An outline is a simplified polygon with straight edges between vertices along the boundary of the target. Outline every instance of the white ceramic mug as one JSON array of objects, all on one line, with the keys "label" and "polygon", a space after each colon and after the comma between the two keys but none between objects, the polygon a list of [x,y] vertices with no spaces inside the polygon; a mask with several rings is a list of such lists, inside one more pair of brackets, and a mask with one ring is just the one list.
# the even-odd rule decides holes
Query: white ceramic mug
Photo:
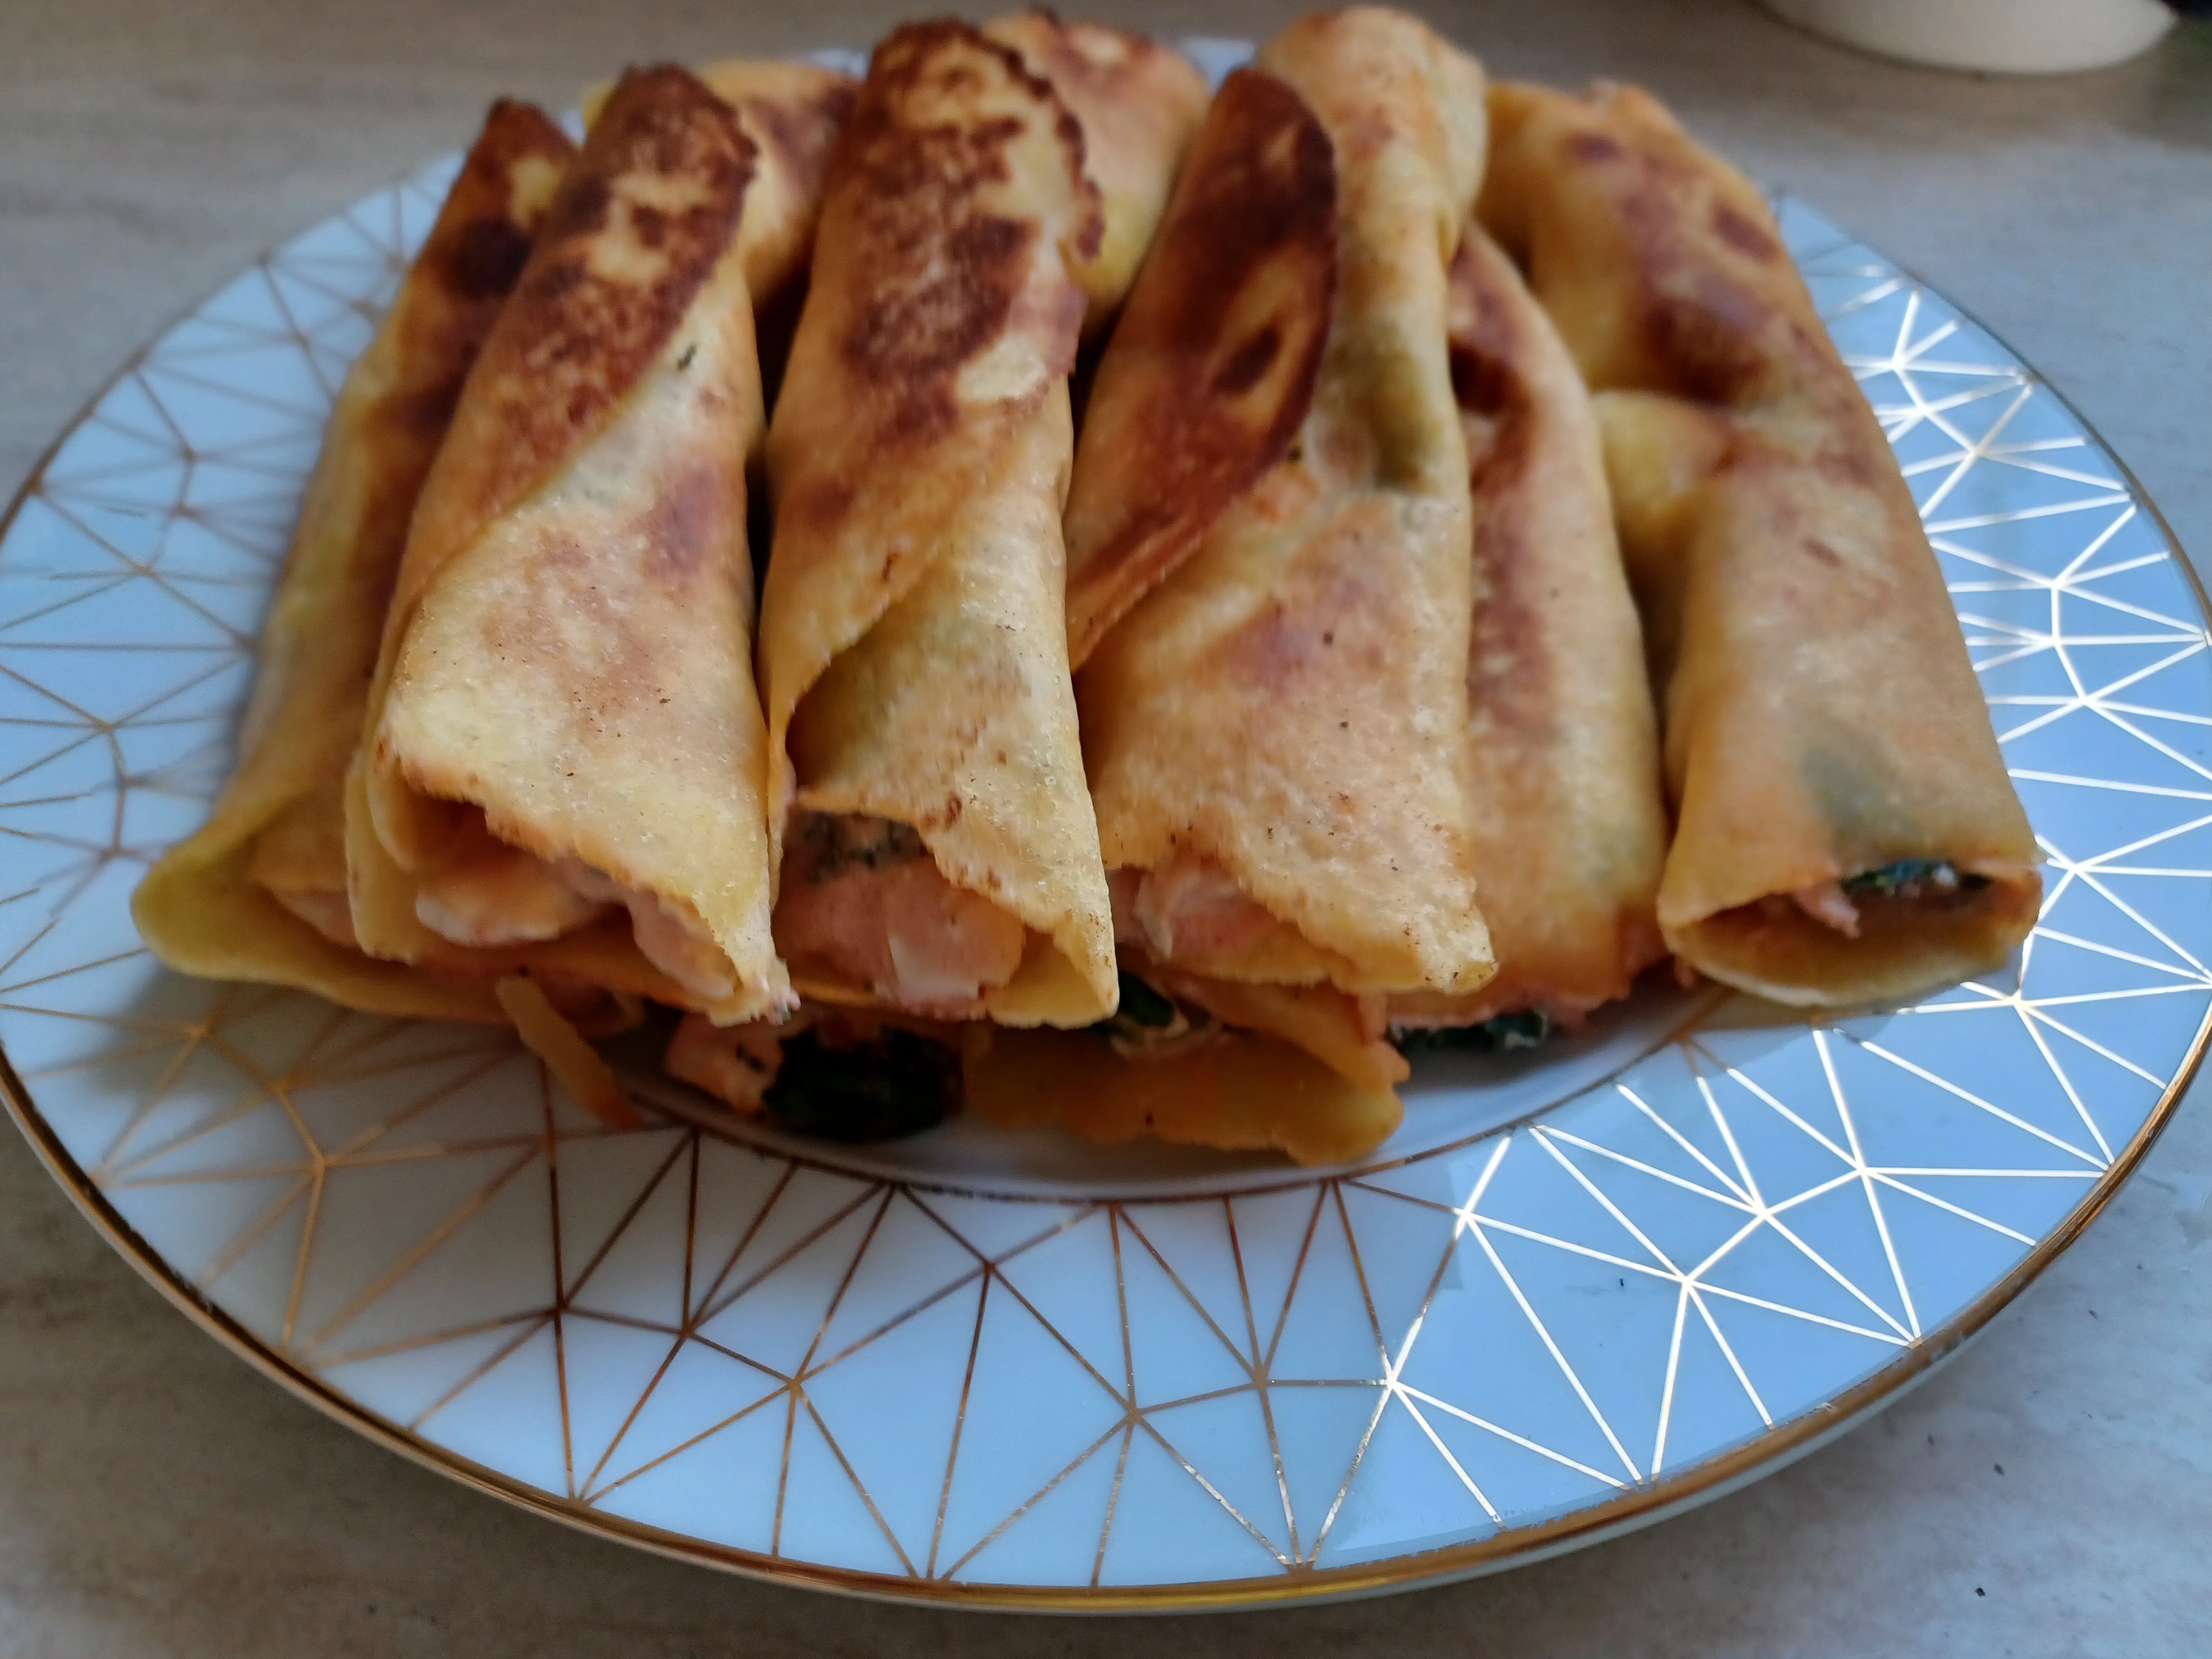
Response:
[{"label": "white ceramic mug", "polygon": [[2028,74],[2086,70],[2115,64],[2148,49],[2173,24],[2175,14],[2162,0],[1762,0],[1771,12],[1817,33],[1881,55],[1954,69]]}]

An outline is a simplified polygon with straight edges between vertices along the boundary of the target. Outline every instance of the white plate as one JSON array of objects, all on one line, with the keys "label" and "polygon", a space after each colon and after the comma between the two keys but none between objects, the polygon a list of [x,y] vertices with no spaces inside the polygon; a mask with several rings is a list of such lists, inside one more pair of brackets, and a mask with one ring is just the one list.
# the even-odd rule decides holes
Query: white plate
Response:
[{"label": "white plate", "polygon": [[1323,1172],[1152,1147],[1100,1152],[963,1124],[877,1149],[723,1139],[686,1121],[611,1134],[560,1097],[507,1034],[356,1017],[301,995],[169,975],[139,945],[126,901],[149,859],[197,823],[226,773],[258,630],[331,401],[451,177],[446,161],[319,226],[246,272],[148,349],[62,441],[16,505],[0,552],[0,1084],[31,1139],[97,1225],[187,1312],[282,1382],[386,1443],[562,1519],[699,1560],[868,1594],[977,1604],[1113,1607],[1286,1601],[1480,1572],[1643,1522],[1774,1467],[1923,1374],[2019,1291],[2108,1199],[2174,1105],[2204,1042],[2212,978],[2212,665],[2195,580],[2124,471],[2034,374],[1947,303],[1796,203],[1780,204],[1785,235],[1911,477],[2047,862],[2043,922],[2010,970],[1891,1012],[1826,1026],[1655,992],[1539,1057],[1419,1066],[1403,1131],[1360,1169]]}]

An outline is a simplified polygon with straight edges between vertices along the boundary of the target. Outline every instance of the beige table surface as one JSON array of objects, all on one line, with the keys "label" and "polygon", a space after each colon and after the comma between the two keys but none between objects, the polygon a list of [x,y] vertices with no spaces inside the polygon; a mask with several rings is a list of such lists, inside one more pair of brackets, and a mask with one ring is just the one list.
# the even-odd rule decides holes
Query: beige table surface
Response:
[{"label": "beige table surface", "polygon": [[[175,1315],[81,1221],[13,1134],[0,1131],[0,1656],[704,1655],[801,1653],[1050,1656],[1321,1653],[1350,1656],[2204,1655],[2212,1643],[2212,1114],[2195,1098],[2095,1228],[1953,1365],[1867,1427],[1779,1475],[1657,1529],[1548,1564],[1453,1588],[1298,1613],[1137,1623],[994,1618],[871,1606],[751,1584],[574,1534],[404,1463],[284,1395]],[[894,12],[868,0],[528,3],[427,0],[0,0],[0,489],[8,491],[129,351],[271,244],[466,137],[489,97],[507,91],[558,103],[625,61],[865,42]],[[1732,0],[1459,0],[1427,10],[1498,71],[1572,82],[1600,71],[1645,82],[1757,176],[1796,191],[1978,313],[2079,405],[2162,505],[2182,543],[2212,559],[2212,23],[2185,26],[2150,58],[2097,76],[1992,82],[1884,66],[1820,45]],[[1267,0],[1160,0],[1098,9],[1158,33],[1265,34],[1298,8]]]}]

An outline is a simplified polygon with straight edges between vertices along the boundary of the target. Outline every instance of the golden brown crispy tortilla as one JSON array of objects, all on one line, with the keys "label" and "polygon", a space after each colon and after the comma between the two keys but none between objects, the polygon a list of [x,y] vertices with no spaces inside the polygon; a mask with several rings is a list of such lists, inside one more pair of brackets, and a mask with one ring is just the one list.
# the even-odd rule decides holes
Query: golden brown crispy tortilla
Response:
[{"label": "golden brown crispy tortilla", "polygon": [[1268,1036],[1224,1032],[1161,1056],[1125,1057],[1094,1032],[1004,1030],[979,1025],[968,1028],[963,1070],[968,1106],[986,1120],[1004,1127],[1051,1127],[1101,1143],[1116,1144],[1143,1137],[1231,1151],[1278,1152],[1306,1166],[1339,1164],[1363,1158],[1395,1130],[1404,1112],[1394,1090],[1357,1084],[1290,1042]]},{"label": "golden brown crispy tortilla", "polygon": [[1602,82],[1580,99],[1521,85],[1492,90],[1493,155],[1481,217],[1523,267],[1597,398],[1615,510],[1660,688],[1666,774],[1679,820],[1658,899],[1662,932],[1678,956],[1717,979],[1790,1003],[1829,1006],[1899,997],[1999,964],[2033,923],[2039,891],[2034,843],[1996,745],[1939,570],[1881,427],[1827,337],[1757,189],[1690,139],[1653,98]]},{"label": "golden brown crispy tortilla", "polygon": [[[401,960],[452,960],[650,996],[734,1022],[787,1006],[788,982],[769,939],[764,735],[750,668],[752,580],[744,537],[744,466],[763,424],[742,228],[763,156],[733,112],[686,70],[667,67],[626,74],[599,115],[516,290],[477,365],[417,511],[378,665],[363,751],[349,781],[348,842],[356,924],[365,947]],[[762,192],[777,212],[803,212],[803,204]]]},{"label": "golden brown crispy tortilla", "polygon": [[1600,1004],[1626,994],[1637,974],[1663,955],[1655,904],[1669,833],[1640,630],[1613,527],[1599,435],[1588,394],[1562,342],[1505,256],[1478,227],[1469,227],[1452,267],[1449,318],[1453,379],[1468,446],[1474,510],[1474,611],[1468,677],[1474,836],[1482,908],[1500,965],[1496,977],[1470,997],[1419,994],[1392,1000],[1391,1021],[1408,1026],[1461,1026],[1529,1008],[1571,1025]]},{"label": "golden brown crispy tortilla", "polygon": [[1102,360],[1085,414],[1065,520],[1072,559],[1066,600],[1071,659],[1080,668],[1107,629],[1190,556],[1222,512],[1281,460],[1310,409],[1333,313],[1337,270],[1336,179],[1330,138],[1301,97],[1275,77],[1242,69],[1230,75],[1212,105],[1146,266]]},{"label": "golden brown crispy tortilla", "polygon": [[[697,79],[732,109],[759,154],[738,234],[740,256],[757,310],[769,306],[805,275],[829,160],[859,85],[850,76],[818,65],[797,61],[731,59],[711,62],[696,70]],[[592,88],[582,101],[587,124],[596,123],[617,83],[610,82]]]},{"label": "golden brown crispy tortilla", "polygon": [[155,865],[133,902],[146,940],[169,965],[195,974],[295,985],[370,1012],[503,1021],[489,982],[435,976],[365,956],[353,947],[343,848],[343,784],[357,740],[385,616],[416,500],[451,417],[463,380],[518,275],[574,146],[540,111],[505,100],[494,106],[392,308],[342,389],[260,646],[263,670],[238,743],[241,760],[205,825]]},{"label": "golden brown crispy tortilla", "polygon": [[1019,52],[1030,71],[1048,81],[1083,130],[1085,169],[1100,192],[1103,228],[1097,253],[1076,272],[1090,301],[1083,329],[1087,338],[1105,328],[1126,297],[1166,205],[1176,170],[1208,104],[1206,79],[1182,54],[1147,38],[1092,23],[1066,21],[1042,8],[1002,18],[985,26],[984,34]]},{"label": "golden brown crispy tortilla", "polygon": [[[1122,935],[1164,966],[1240,983],[1334,987],[1340,994],[1474,991],[1494,969],[1474,895],[1465,767],[1470,580],[1468,462],[1445,340],[1446,270],[1474,196],[1484,149],[1481,70],[1409,16],[1363,8],[1304,19],[1262,50],[1255,74],[1231,78],[1193,151],[1158,248],[1130,301],[1127,366],[1118,333],[1100,368],[1068,519],[1075,633],[1091,645],[1077,681],[1087,763]],[[1229,203],[1246,191],[1261,207],[1246,232],[1224,225]],[[1322,301],[1330,301],[1317,370],[1305,368]],[[1157,465],[1165,485],[1158,518],[1142,509]],[[1188,443],[1187,467],[1152,459]]]},{"label": "golden brown crispy tortilla", "polygon": [[520,1042],[545,1064],[551,1076],[586,1109],[612,1128],[628,1131],[644,1124],[610,1064],[585,1038],[576,1024],[556,1007],[543,985],[522,974],[496,980],[494,991],[500,1006],[513,1022]]},{"label": "golden brown crispy tortilla", "polygon": [[811,286],[768,444],[778,521],[764,592],[760,653],[775,773],[769,816],[783,854],[776,936],[804,992],[823,1000],[1029,1024],[1082,1024],[1112,1011],[1117,991],[1106,893],[1083,775],[1066,653],[1060,514],[1072,445],[1066,381],[1087,298],[1075,274],[1096,257],[1102,227],[1097,189],[1085,173],[1082,129],[1017,52],[962,23],[943,21],[902,27],[881,44],[830,167]]},{"label": "golden brown crispy tortilla", "polygon": [[1243,982],[1187,973],[1152,962],[1139,947],[1124,946],[1124,964],[1187,1010],[1194,1008],[1239,1034],[1249,1032],[1279,1039],[1301,1049],[1346,1079],[1370,1091],[1389,1092],[1410,1075],[1408,1062],[1386,1036],[1384,999],[1372,996],[1353,998],[1327,984],[1292,985]]}]

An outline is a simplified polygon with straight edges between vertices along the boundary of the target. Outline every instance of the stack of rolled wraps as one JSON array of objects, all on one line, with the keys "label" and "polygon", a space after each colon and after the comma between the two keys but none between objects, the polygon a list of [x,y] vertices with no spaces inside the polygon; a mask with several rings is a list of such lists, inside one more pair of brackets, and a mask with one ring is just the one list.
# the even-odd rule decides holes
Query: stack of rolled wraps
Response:
[{"label": "stack of rolled wraps", "polygon": [[854,1139],[918,1128],[963,1098],[992,1121],[1346,1161],[1397,1127],[1409,1046],[1520,1044],[1622,996],[1655,961],[1803,1006],[1899,997],[2000,963],[2034,920],[2035,856],[1908,491],[1753,190],[1638,92],[1486,86],[1480,65],[1407,15],[1363,7],[1293,23],[1212,96],[1193,65],[1154,42],[1047,15],[906,25],[878,45],[864,82],[788,64],[635,70],[593,98],[580,154],[534,111],[498,107],[386,324],[343,393],[272,616],[240,769],[206,828],[155,866],[137,907],[155,949],[188,970],[299,985],[367,1010],[511,1022],[587,1103],[617,1120],[631,1109],[587,1040],[677,1009],[666,1068],[741,1111]]}]

